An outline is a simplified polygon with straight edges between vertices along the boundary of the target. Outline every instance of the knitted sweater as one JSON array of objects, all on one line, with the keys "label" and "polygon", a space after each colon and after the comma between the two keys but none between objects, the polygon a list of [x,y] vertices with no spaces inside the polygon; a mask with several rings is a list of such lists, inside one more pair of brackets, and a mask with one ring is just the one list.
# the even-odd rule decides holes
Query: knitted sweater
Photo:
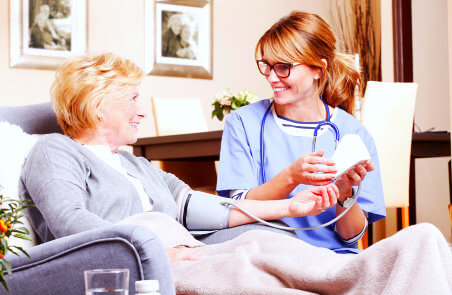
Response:
[{"label": "knitted sweater", "polygon": [[[29,199],[36,207],[29,208],[27,213],[41,243],[60,237],[115,223],[127,217],[143,211],[139,196],[132,183],[120,173],[101,160],[89,150],[70,138],[60,134],[50,134],[42,137],[32,149],[23,167],[20,185],[20,196],[25,199]],[[139,180],[143,185],[146,193],[151,198],[154,205],[153,211],[165,213],[175,219],[177,212],[176,199],[181,189],[187,185],[173,175],[156,168],[149,163],[145,158],[139,158],[125,151],[118,151],[122,164],[129,174]]]}]

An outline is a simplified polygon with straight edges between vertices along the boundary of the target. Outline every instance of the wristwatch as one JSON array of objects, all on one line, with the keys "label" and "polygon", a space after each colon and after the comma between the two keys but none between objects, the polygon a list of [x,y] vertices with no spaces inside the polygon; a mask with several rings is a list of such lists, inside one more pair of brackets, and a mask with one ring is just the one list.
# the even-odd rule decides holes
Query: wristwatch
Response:
[{"label": "wristwatch", "polygon": [[352,206],[354,199],[354,197],[348,197],[342,202],[338,200],[337,199],[337,204],[342,207],[345,208],[350,208],[348,207]]}]

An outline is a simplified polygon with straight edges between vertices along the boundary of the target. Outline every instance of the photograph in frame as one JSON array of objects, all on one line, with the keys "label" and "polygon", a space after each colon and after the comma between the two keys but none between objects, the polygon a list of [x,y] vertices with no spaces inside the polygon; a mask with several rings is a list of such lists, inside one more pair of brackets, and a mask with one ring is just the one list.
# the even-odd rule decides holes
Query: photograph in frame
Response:
[{"label": "photograph in frame", "polygon": [[145,33],[146,35],[146,69],[149,74],[154,75],[174,76],[191,78],[212,79],[212,1],[200,0],[188,0],[184,1],[172,0],[165,1],[161,0],[155,1],[146,1],[146,8],[147,14],[145,15],[146,23]]},{"label": "photograph in frame", "polygon": [[68,57],[85,53],[86,49],[87,30],[86,19],[87,14],[86,5],[86,0],[10,0],[10,67],[33,68],[52,69],[56,68]]}]

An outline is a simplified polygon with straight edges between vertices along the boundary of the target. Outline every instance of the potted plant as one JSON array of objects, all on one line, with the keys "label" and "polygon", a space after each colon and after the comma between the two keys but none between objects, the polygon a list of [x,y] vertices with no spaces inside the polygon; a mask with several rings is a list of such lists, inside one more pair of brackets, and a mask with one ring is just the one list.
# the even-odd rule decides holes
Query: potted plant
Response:
[{"label": "potted plant", "polygon": [[211,104],[214,106],[214,110],[212,112],[212,118],[217,117],[221,121],[223,120],[224,116],[232,110],[238,109],[238,108],[249,104],[259,100],[257,96],[254,93],[246,91],[241,91],[234,95],[229,90],[225,90],[215,95],[215,101]]},{"label": "potted plant", "polygon": [[12,269],[10,264],[5,255],[10,252],[18,256],[20,251],[28,257],[29,257],[28,253],[21,247],[10,244],[10,238],[13,237],[20,239],[31,240],[29,236],[30,232],[27,228],[23,226],[23,223],[20,219],[24,216],[23,211],[27,208],[33,205],[23,205],[27,200],[22,200],[4,197],[4,195],[0,192],[0,263],[1,267],[0,276],[0,281],[4,288],[9,292],[4,276],[4,271],[6,271],[11,278],[12,276]]}]

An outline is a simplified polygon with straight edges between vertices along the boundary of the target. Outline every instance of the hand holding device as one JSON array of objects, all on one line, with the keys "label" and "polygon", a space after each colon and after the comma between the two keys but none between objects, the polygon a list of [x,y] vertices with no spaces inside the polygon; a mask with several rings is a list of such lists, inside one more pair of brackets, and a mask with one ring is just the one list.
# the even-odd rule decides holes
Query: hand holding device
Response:
[{"label": "hand holding device", "polygon": [[298,183],[317,186],[329,185],[334,178],[336,173],[336,169],[334,165],[334,161],[330,159],[322,157],[324,153],[323,149],[318,151],[309,153],[302,156],[295,161],[291,166],[291,173],[294,180]]},{"label": "hand holding device", "polygon": [[357,134],[346,134],[340,141],[332,157],[336,164],[337,172],[334,179],[336,180],[340,180],[344,174],[348,173],[351,170],[356,167],[356,165],[364,164],[371,159],[370,155],[365,145]]}]

